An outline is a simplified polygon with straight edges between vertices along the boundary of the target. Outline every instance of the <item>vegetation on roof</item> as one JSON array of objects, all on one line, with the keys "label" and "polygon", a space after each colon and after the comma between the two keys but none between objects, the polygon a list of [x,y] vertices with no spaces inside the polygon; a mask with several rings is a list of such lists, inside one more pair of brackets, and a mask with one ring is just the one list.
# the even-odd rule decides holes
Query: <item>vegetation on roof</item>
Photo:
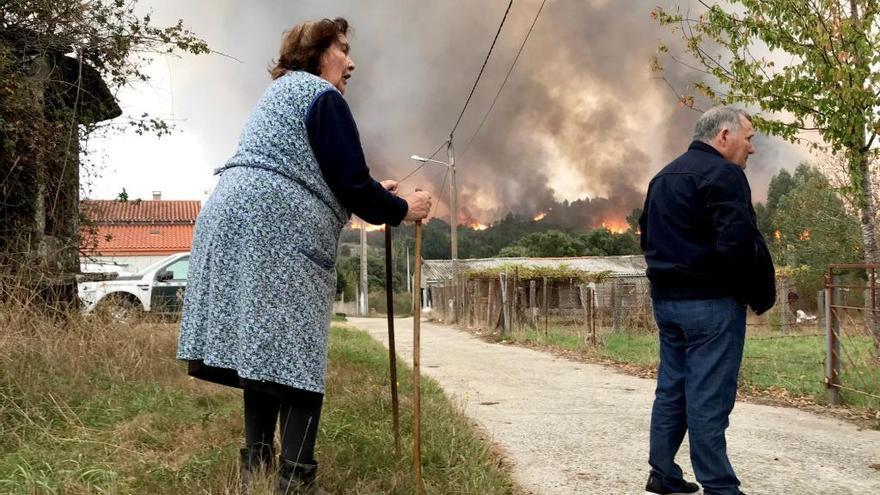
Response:
[{"label": "vegetation on roof", "polygon": [[508,276],[516,276],[521,280],[534,280],[546,278],[552,280],[573,280],[585,283],[601,283],[611,278],[612,272],[608,271],[592,272],[571,267],[565,264],[561,264],[557,266],[530,266],[513,263],[506,263],[496,267],[468,270],[464,273],[468,280],[487,279],[495,279],[501,274],[507,273]]}]

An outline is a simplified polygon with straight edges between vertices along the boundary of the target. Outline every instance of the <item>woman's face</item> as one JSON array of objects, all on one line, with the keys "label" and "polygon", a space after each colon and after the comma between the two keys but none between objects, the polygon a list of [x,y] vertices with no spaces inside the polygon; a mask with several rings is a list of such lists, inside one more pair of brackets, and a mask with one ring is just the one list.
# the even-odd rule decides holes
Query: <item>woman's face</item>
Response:
[{"label": "woman's face", "polygon": [[326,49],[322,55],[319,66],[320,76],[332,84],[344,95],[347,82],[355,68],[355,64],[349,56],[350,47],[346,35],[340,35],[339,39]]}]

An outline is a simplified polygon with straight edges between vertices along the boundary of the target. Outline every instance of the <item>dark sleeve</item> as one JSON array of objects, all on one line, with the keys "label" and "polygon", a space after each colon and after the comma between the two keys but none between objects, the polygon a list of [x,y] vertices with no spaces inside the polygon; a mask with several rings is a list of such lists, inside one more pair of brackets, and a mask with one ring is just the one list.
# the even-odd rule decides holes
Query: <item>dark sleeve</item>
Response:
[{"label": "dark sleeve", "polygon": [[389,224],[395,227],[401,223],[408,210],[406,201],[390,193],[371,177],[360,142],[357,128],[347,103],[337,91],[329,90],[318,97],[313,103],[306,117],[306,126],[311,147],[316,157],[324,179],[340,203],[350,211],[370,224]]},{"label": "dark sleeve", "polygon": [[715,251],[721,262],[730,270],[736,270],[748,265],[755,260],[755,234],[757,230],[751,212],[751,196],[749,187],[744,173],[734,165],[722,166],[716,177],[709,183],[707,191],[707,207],[710,214],[715,237]]}]

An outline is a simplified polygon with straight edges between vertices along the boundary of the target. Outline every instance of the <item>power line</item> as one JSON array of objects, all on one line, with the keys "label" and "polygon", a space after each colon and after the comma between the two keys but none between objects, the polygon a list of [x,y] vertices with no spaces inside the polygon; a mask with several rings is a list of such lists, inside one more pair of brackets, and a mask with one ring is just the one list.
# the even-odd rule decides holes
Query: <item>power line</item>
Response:
[{"label": "power line", "polygon": [[[409,173],[405,176],[402,179],[398,180],[398,184],[403,182],[412,176],[424,167],[428,163],[426,160],[416,167]],[[446,145],[448,141],[441,144],[428,158],[433,159],[436,154],[442,149],[444,145]]]},{"label": "power line", "polygon": [[449,170],[448,168],[444,174],[443,182],[441,186],[439,195],[437,196],[436,200],[437,201],[433,204],[428,216],[429,218],[435,210],[441,199],[445,191],[446,182],[449,175]]},{"label": "power line", "polygon": [[499,97],[516,65],[517,62],[521,54],[544,7],[546,0],[543,0],[527,33],[509,69],[490,106],[484,115],[478,127],[466,145],[461,155],[463,157],[466,153],[477,136],[494,108]]},{"label": "power line", "polygon": [[484,61],[475,82],[456,122],[449,135],[451,140],[455,131],[460,123],[468,105],[473,95],[482,75],[490,57],[501,31],[510,10],[512,6],[513,0],[510,0],[506,10]]},{"label": "power line", "polygon": [[428,162],[423,162],[415,168],[409,173],[405,176],[396,182],[399,184],[403,182],[423,168],[427,163]]},{"label": "power line", "polygon": [[441,145],[427,158],[433,159],[445,145],[447,145],[449,141],[448,140],[441,143]]}]

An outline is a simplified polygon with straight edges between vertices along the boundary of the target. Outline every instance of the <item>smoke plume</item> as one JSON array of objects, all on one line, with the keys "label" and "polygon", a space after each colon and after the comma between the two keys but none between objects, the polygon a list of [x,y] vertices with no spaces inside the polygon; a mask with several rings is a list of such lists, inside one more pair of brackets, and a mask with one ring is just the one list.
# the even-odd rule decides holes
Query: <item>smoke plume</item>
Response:
[{"label": "smoke plume", "polygon": [[[557,222],[591,228],[608,221],[621,225],[632,208],[640,206],[650,177],[687,148],[698,113],[679,105],[673,92],[650,72],[650,59],[661,39],[675,48],[672,35],[652,21],[649,13],[655,4],[628,0],[549,0],[495,108],[465,154],[465,148],[493,98],[539,6],[540,0],[515,2],[482,79],[454,138],[462,221],[488,223],[510,211],[531,217],[566,199],[579,207],[564,209],[574,216]],[[344,16],[353,24],[352,55],[357,65],[346,95],[355,116],[371,168],[377,178],[402,178],[418,165],[407,157],[432,153],[448,136],[483,61],[507,2],[455,0],[437,2],[386,0],[363,2],[352,0],[250,3],[227,1],[177,2],[154,0],[149,2],[158,14],[180,17],[215,48],[243,60],[242,64],[218,57],[182,61],[174,64],[178,113],[187,113],[186,129],[215,144],[208,153],[218,165],[231,155],[246,114],[269,82],[265,67],[275,55],[282,32],[303,19]],[[802,152],[773,138],[758,140],[758,152],[750,161],[749,175],[757,200],[763,199],[770,176],[781,167],[792,169],[802,157]],[[404,195],[418,186],[439,196],[435,216],[448,216],[449,181],[441,190],[445,168],[431,163],[401,184]],[[683,88],[700,76],[682,66],[669,65],[665,75],[671,84]],[[435,157],[446,161],[445,149]],[[206,80],[218,88],[206,90]]]}]

